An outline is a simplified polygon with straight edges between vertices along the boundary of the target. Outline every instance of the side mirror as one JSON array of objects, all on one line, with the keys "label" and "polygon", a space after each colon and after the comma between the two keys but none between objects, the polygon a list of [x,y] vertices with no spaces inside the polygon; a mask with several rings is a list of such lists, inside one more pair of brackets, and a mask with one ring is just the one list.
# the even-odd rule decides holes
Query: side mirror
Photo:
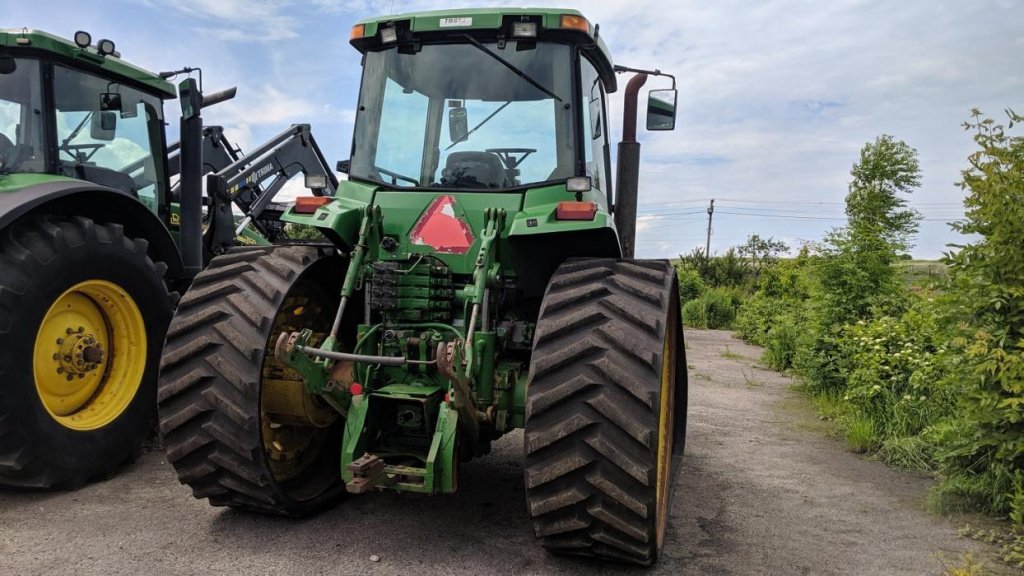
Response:
[{"label": "side mirror", "polygon": [[337,161],[336,166],[336,171],[340,173],[349,174],[351,167],[351,159],[347,160],[341,160]]},{"label": "side mirror", "polygon": [[117,114],[112,111],[102,111],[93,113],[90,126],[90,137],[95,140],[106,141],[111,141],[115,138],[117,119]]},{"label": "side mirror", "polygon": [[449,109],[449,131],[451,142],[454,143],[465,140],[468,136],[468,118],[466,108],[460,106]]},{"label": "side mirror", "polygon": [[673,89],[665,89],[663,90],[653,90],[649,92],[648,99],[648,105],[646,125],[648,130],[674,130],[676,111],[677,90]]}]

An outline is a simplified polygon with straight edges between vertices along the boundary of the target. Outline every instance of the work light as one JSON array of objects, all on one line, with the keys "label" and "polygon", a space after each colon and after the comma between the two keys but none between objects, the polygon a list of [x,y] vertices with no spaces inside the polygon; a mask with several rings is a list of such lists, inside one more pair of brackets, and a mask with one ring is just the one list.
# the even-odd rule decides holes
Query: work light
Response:
[{"label": "work light", "polygon": [[97,49],[98,53],[104,56],[113,54],[115,51],[115,45],[113,41],[108,39],[101,39],[97,44]]},{"label": "work light", "polygon": [[74,36],[74,41],[78,47],[83,48],[87,48],[91,43],[91,36],[88,32],[84,31],[77,31]]},{"label": "work light", "polygon": [[534,22],[513,22],[512,25],[511,35],[516,38],[536,38],[537,34],[537,24]]}]

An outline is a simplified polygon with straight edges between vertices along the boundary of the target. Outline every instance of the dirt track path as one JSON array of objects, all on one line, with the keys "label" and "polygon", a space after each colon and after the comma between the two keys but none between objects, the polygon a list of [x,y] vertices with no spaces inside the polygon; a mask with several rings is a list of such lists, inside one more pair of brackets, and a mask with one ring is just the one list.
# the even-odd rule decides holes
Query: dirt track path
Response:
[{"label": "dirt track path", "polygon": [[[512,434],[497,445],[493,454],[463,468],[460,493],[452,497],[419,498],[386,494],[361,497],[311,519],[292,521],[215,509],[192,499],[158,451],[147,454],[115,479],[71,493],[41,494],[0,491],[0,574],[111,573],[182,574],[212,573],[315,574],[610,574],[623,572],[622,567],[549,556],[534,543],[524,504],[521,461],[522,434]],[[642,574],[937,574],[978,544],[956,537],[956,525],[921,512],[920,499],[928,480],[858,458],[814,428],[820,425],[803,400],[788,391],[788,378],[753,366],[761,351],[736,340],[724,332],[696,331],[687,333],[691,383],[689,433],[683,476],[677,485],[668,537],[662,560],[652,571],[625,570]]]}]

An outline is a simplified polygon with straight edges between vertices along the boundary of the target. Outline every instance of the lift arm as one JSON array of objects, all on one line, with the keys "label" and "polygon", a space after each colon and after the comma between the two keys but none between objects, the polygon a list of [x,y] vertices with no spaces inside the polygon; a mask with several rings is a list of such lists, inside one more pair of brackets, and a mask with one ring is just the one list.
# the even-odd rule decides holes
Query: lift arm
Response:
[{"label": "lift arm", "polygon": [[[211,217],[204,238],[204,246],[210,254],[218,254],[234,245],[235,236],[247,226],[252,225],[268,240],[272,240],[281,225],[276,218],[260,218],[268,211],[278,215],[282,210],[276,208],[272,201],[288,180],[300,173],[304,174],[307,186],[315,196],[333,196],[338,185],[337,177],[329,167],[307,124],[296,124],[268,142],[207,176],[207,192]],[[235,204],[243,214],[241,221],[236,223],[230,207]]]}]

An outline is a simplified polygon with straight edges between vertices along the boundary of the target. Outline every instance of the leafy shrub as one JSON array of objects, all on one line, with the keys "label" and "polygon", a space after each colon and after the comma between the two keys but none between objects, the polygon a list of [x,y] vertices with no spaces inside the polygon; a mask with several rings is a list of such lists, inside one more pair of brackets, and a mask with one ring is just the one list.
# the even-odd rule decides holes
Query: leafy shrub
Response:
[{"label": "leafy shrub", "polygon": [[800,341],[802,332],[793,314],[778,316],[773,326],[768,331],[764,340],[765,351],[763,359],[766,365],[773,369],[781,371],[790,369],[793,365],[796,354],[800,346]]},{"label": "leafy shrub", "polygon": [[769,331],[776,322],[776,320],[786,312],[787,303],[781,299],[767,296],[759,292],[746,300],[737,312],[734,327],[743,339],[752,343],[763,346]]},{"label": "leafy shrub", "polygon": [[698,271],[688,266],[677,266],[676,271],[679,287],[680,300],[682,304],[696,299],[706,291],[707,287]]},{"label": "leafy shrub", "polygon": [[1007,130],[1024,118],[1009,111],[1009,128],[1004,128],[975,110],[965,128],[975,131],[974,138],[980,149],[969,157],[969,168],[963,172],[962,187],[967,190],[965,221],[953,227],[978,239],[949,257],[952,301],[949,310],[954,332],[952,341],[965,359],[958,375],[969,383],[968,393],[962,395],[961,407],[965,421],[965,436],[947,436],[939,454],[946,492],[957,490],[972,498],[982,497],[985,509],[1008,514],[1017,525],[1024,525],[1024,352],[1024,214],[1024,136],[1011,136]]},{"label": "leafy shrub", "polygon": [[733,290],[718,288],[712,288],[707,290],[699,297],[684,304],[682,310],[682,316],[684,325],[691,328],[716,329],[729,327],[735,317],[737,292]]}]

